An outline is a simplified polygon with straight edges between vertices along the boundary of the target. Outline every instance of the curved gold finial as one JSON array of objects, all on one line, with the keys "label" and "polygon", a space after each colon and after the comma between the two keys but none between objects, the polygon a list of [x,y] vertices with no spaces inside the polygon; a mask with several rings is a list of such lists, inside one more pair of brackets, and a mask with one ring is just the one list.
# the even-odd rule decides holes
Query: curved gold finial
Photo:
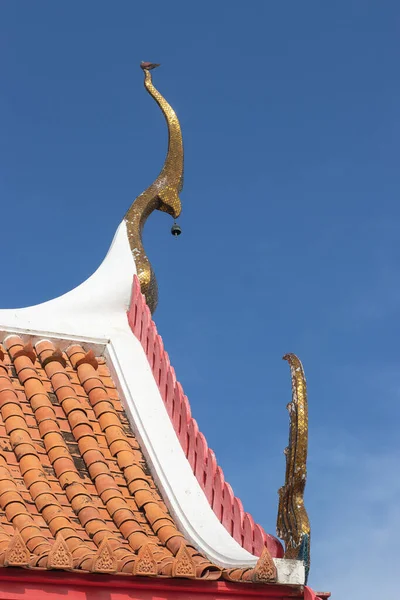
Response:
[{"label": "curved gold finial", "polygon": [[181,210],[181,205],[179,194],[183,186],[183,144],[180,124],[175,112],[163,97],[153,85],[150,70],[156,68],[159,64],[149,63],[142,63],[141,67],[144,72],[144,85],[148,92],[158,104],[165,117],[168,128],[168,149],[163,168],[154,182],[141,194],[135,200],[124,217],[126,224],[130,246],[134,257],[142,292],[152,313],[156,309],[158,296],[156,279],[149,260],[144,250],[142,240],[142,230],[147,219],[154,210],[158,210],[166,212],[174,218],[179,217]]},{"label": "curved gold finial", "polygon": [[283,357],[290,365],[292,380],[292,401],[287,406],[290,417],[290,423],[289,444],[285,451],[286,457],[286,469],[285,484],[279,491],[279,502],[277,526],[277,535],[285,541],[285,558],[304,560],[307,579],[310,563],[310,524],[304,504],[304,493],[307,473],[306,469],[308,442],[308,410],[306,381],[302,363],[296,355],[288,354]]}]

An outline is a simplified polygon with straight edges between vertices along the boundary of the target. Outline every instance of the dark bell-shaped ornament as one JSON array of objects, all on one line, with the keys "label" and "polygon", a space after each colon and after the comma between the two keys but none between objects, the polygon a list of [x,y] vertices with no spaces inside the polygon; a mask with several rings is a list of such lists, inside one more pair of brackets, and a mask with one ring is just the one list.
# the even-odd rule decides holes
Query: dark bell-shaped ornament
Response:
[{"label": "dark bell-shaped ornament", "polygon": [[178,237],[182,232],[181,227],[176,223],[174,223],[171,229],[171,233],[174,237]]}]

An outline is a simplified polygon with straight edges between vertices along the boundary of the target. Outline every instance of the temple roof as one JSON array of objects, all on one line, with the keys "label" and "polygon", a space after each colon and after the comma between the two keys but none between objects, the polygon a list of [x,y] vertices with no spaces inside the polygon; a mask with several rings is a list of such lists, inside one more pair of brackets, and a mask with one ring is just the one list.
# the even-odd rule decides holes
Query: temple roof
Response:
[{"label": "temple roof", "polygon": [[139,443],[130,426],[105,358],[85,349],[79,344],[73,343],[63,352],[47,339],[36,341],[35,348],[17,335],[8,335],[0,352],[0,560],[3,565],[24,566],[136,575],[182,577],[257,582],[275,582],[277,578],[276,567],[267,549],[254,568],[224,569],[212,563],[188,541],[180,531],[157,488]]},{"label": "temple roof", "polygon": [[0,565],[158,578],[209,580],[288,586],[294,597],[302,597],[309,564],[309,524],[303,501],[307,450],[307,398],[305,380],[300,361],[293,355],[287,355],[292,371],[293,397],[291,407],[291,427],[285,483],[280,492],[278,527],[286,547],[254,521],[232,490],[191,413],[189,402],[179,383],[152,318],[157,302],[157,284],[141,240],[143,224],[155,208],[178,217],[183,179],[183,150],[180,126],[175,113],[153,85],[149,68],[144,66],[145,86],[163,111],[169,130],[169,146],[166,161],[158,178],[135,201],[120,225],[105,260],[91,277],[75,289],[56,299],[24,309],[0,309]]}]

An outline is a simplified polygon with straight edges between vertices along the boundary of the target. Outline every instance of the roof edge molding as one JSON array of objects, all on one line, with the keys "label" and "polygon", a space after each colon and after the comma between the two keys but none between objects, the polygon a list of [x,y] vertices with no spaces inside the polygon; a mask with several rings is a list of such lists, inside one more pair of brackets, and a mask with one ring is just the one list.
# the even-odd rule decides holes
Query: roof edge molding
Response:
[{"label": "roof edge molding", "polygon": [[81,340],[87,340],[103,343],[109,339],[110,332],[122,325],[126,320],[125,312],[129,306],[131,295],[132,279],[136,272],[136,267],[129,245],[125,222],[121,222],[116,232],[108,253],[99,267],[87,280],[72,290],[54,299],[27,308],[11,309],[0,309],[0,328],[16,332],[39,332],[42,338],[47,331],[53,337],[66,337],[72,340],[75,336]]},{"label": "roof edge molding", "polygon": [[[31,600],[46,597],[55,600],[66,600],[65,587],[69,589],[68,600],[77,600],[82,598],[109,597],[126,598],[161,597],[167,600],[185,600],[189,597],[201,598],[205,600],[224,600],[235,597],[239,600],[251,598],[263,600],[281,600],[288,592],[287,588],[277,585],[246,584],[245,588],[240,584],[225,581],[209,582],[205,586],[202,582],[185,580],[181,581],[167,578],[152,579],[145,577],[130,578],[116,575],[111,578],[103,575],[80,574],[58,571],[28,570],[14,567],[13,569],[0,569],[0,584],[2,592],[7,598],[16,598],[16,589],[18,589],[18,600]],[[329,600],[330,594],[326,592],[314,592],[308,587],[291,587],[290,596],[291,600]]]},{"label": "roof edge molding", "polygon": [[255,523],[251,515],[244,510],[241,500],[235,496],[230,484],[226,482],[223,471],[217,462],[214,452],[209,448],[205,437],[199,430],[196,420],[192,417],[189,402],[180,383],[176,379],[175,370],[170,364],[168,353],[164,349],[162,338],[158,333],[140,286],[139,279],[135,275],[131,303],[128,314],[128,320],[133,332],[141,344],[145,352],[156,383],[177,436],[194,474],[216,516],[235,540],[250,553],[260,557],[265,544],[273,557],[282,558],[284,554],[282,545],[277,538],[267,533],[260,525]]}]

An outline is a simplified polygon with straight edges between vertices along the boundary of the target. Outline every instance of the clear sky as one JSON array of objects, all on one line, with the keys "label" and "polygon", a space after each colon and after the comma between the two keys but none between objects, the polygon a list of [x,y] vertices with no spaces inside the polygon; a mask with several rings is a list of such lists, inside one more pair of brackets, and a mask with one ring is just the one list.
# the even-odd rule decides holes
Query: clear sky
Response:
[{"label": "clear sky", "polygon": [[284,450],[288,434],[287,404],[291,393],[289,369],[280,356],[293,351],[302,359],[309,383],[310,441],[306,501],[312,525],[311,586],[332,591],[335,598],[390,599],[398,594],[400,458],[400,296],[399,59],[400,6],[396,0],[276,1],[113,1],[2,1],[0,8],[0,155],[2,307],[24,306],[48,300],[78,285],[98,267],[129,204],[158,175],[166,149],[166,127],[157,107],[143,89],[140,60],[162,62],[153,80],[179,114],[184,135],[186,168],[181,223],[183,234],[177,241],[169,233],[172,221],[165,213],[153,214],[145,229],[145,245],[159,279],[160,299],[155,320],[198,421],[234,489],[254,518],[274,534],[277,506],[277,490],[284,480]]}]

